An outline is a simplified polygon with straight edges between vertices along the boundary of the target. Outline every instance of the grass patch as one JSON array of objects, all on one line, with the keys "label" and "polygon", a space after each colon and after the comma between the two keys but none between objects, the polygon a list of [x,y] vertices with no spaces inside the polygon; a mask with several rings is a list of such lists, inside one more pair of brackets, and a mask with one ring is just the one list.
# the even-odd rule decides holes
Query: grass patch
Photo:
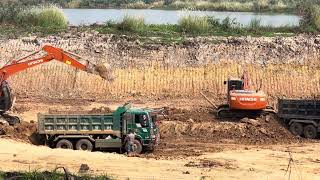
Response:
[{"label": "grass patch", "polygon": [[146,4],[142,1],[136,1],[138,2],[131,3],[127,5],[126,4],[126,8],[131,9],[145,9],[149,8],[149,5]]},{"label": "grass patch", "polygon": [[196,34],[201,34],[208,33],[210,27],[209,25],[208,18],[206,17],[197,16],[187,15],[189,16],[184,16],[179,20],[178,24],[180,27],[181,32],[185,33]]},{"label": "grass patch", "polygon": [[107,175],[103,175],[97,176],[85,174],[86,175],[78,175],[61,173],[56,171],[42,171],[44,172],[36,171],[31,171],[29,172],[0,172],[0,180],[5,179],[10,179],[29,180],[63,180],[67,177],[80,180],[110,180],[115,179],[112,177]]},{"label": "grass patch", "polygon": [[181,18],[178,25],[154,25],[142,24],[132,29],[133,24],[139,24],[137,23],[130,23],[135,21],[133,20],[127,21],[126,19],[125,24],[131,24],[125,26],[126,28],[123,27],[123,22],[119,23],[109,22],[102,26],[90,27],[103,34],[124,34],[139,39],[142,43],[146,42],[159,43],[181,43],[185,41],[187,37],[206,36],[291,36],[296,34],[300,32],[298,27],[285,26],[279,27],[262,26],[259,19],[253,19],[250,24],[246,27],[239,25],[235,20],[228,17],[222,20],[216,19],[213,17],[200,17],[186,16]]},{"label": "grass patch", "polygon": [[[306,1],[298,0],[19,0],[2,0],[0,3],[8,4],[8,2],[12,2],[16,6],[37,5],[41,3],[54,3],[66,8],[131,8],[142,9],[146,8],[167,9],[180,9],[191,8],[197,10],[205,10],[228,11],[243,11],[266,12],[287,12],[294,13],[298,4]],[[315,4],[320,2],[317,0],[307,0]]]},{"label": "grass patch", "polygon": [[301,17],[300,24],[301,30],[305,32],[319,32],[320,30],[320,5],[315,5],[310,2],[307,2],[299,8],[299,11],[302,18]]},{"label": "grass patch", "polygon": [[315,27],[319,32],[320,28],[320,5],[314,5],[312,8],[311,14],[312,18],[312,22]]},{"label": "grass patch", "polygon": [[144,18],[142,17],[134,17],[127,15],[125,15],[121,23],[120,22],[117,26],[120,31],[123,31],[136,32],[144,28],[145,24],[144,22]]},{"label": "grass patch", "polygon": [[15,20],[17,24],[24,26],[30,26],[30,25],[43,27],[48,28],[66,28],[67,26],[67,20],[62,10],[56,6],[54,5],[47,5],[43,6],[34,6],[30,8],[25,9],[18,13]]}]

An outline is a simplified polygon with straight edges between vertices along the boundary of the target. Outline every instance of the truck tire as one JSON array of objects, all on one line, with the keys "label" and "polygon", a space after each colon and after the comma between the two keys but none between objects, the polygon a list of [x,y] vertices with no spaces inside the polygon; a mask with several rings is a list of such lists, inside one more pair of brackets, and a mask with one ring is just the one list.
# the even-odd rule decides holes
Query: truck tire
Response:
[{"label": "truck tire", "polygon": [[295,122],[291,124],[289,130],[290,128],[290,132],[295,136],[301,136],[303,132],[303,125],[300,123]]},{"label": "truck tire", "polygon": [[92,142],[87,139],[80,139],[76,144],[76,150],[91,151],[93,150],[93,146]]},{"label": "truck tire", "polygon": [[60,139],[62,140],[58,141],[57,145],[56,143],[56,148],[69,149],[73,149],[73,145],[69,140],[65,139]]},{"label": "truck tire", "polygon": [[304,127],[304,135],[306,138],[313,139],[317,137],[317,130],[314,125],[308,125]]},{"label": "truck tire", "polygon": [[[142,145],[140,141],[138,140],[134,140],[134,144],[133,153],[137,154],[141,154],[143,147],[142,149]],[[125,148],[126,152],[128,152],[128,145],[127,142]]]}]

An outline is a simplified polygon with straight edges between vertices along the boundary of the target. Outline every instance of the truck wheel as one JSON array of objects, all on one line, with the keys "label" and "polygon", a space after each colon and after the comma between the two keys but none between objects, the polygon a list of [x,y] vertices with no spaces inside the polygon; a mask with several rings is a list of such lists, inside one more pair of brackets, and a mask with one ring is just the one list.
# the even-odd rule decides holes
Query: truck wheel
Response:
[{"label": "truck wheel", "polygon": [[76,149],[79,150],[88,151],[92,151],[93,148],[93,144],[87,139],[80,139],[76,144]]},{"label": "truck wheel", "polygon": [[315,127],[313,126],[315,125],[307,125],[306,127],[305,125],[304,132],[304,136],[307,138],[312,139],[316,138],[317,134],[317,131]]},{"label": "truck wheel", "polygon": [[73,149],[73,145],[69,140],[63,139],[57,142],[59,143],[56,144],[56,148],[69,149]]},{"label": "truck wheel", "polygon": [[[133,144],[134,142],[133,149],[133,153],[140,154],[141,154],[142,150],[142,145],[140,141],[138,140],[134,140]],[[126,151],[127,153],[128,151],[128,145],[127,143],[125,147]]]},{"label": "truck wheel", "polygon": [[134,140],[134,153],[139,154],[141,154],[142,150],[142,145],[140,141],[138,140]]},{"label": "truck wheel", "polygon": [[303,132],[303,127],[301,123],[296,123],[296,122],[292,124],[291,123],[289,130],[290,128],[290,132],[295,136],[301,136]]}]

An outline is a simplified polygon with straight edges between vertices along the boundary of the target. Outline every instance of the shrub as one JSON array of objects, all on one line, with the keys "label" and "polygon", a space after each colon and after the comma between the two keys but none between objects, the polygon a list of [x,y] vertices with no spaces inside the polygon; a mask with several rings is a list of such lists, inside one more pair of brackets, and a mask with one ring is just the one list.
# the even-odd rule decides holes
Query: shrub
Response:
[{"label": "shrub", "polygon": [[126,15],[125,15],[121,23],[118,24],[118,29],[124,31],[132,31],[132,32],[141,30],[145,26],[144,19],[143,17],[134,17]]},{"label": "shrub", "polygon": [[69,8],[80,8],[81,4],[81,0],[73,0],[67,3],[66,4],[65,6]]},{"label": "shrub", "polygon": [[6,23],[14,21],[15,16],[20,12],[22,8],[20,7],[22,6],[18,6],[13,3],[3,4],[0,2],[0,23],[4,23],[4,22]]},{"label": "shrub", "polygon": [[23,26],[27,26],[31,25],[35,26],[39,26],[47,28],[66,28],[67,26],[67,20],[64,14],[61,9],[56,6],[52,5],[48,5],[44,6],[35,6],[24,10],[18,13],[15,22]]},{"label": "shrub", "polygon": [[305,29],[303,30],[312,31],[312,29],[320,31],[320,5],[314,5],[308,4],[303,6],[300,9],[300,13],[302,16],[301,20],[300,21],[300,26]]},{"label": "shrub", "polygon": [[237,23],[235,18],[233,19],[232,20],[229,16],[225,18],[224,18],[221,23],[221,26],[223,30],[228,31],[232,30],[234,27],[239,26],[239,23]]},{"label": "shrub", "polygon": [[209,30],[210,26],[207,17],[196,16],[188,15],[189,16],[184,16],[181,18],[180,19],[178,23],[182,32],[194,34],[198,34],[207,33]]},{"label": "shrub", "polygon": [[136,1],[138,2],[131,3],[127,5],[126,4],[126,8],[140,9],[144,9],[148,8],[148,5],[142,1]]},{"label": "shrub", "polygon": [[258,29],[261,27],[261,19],[260,19],[255,18],[251,20],[249,24],[249,29],[253,30],[257,30]]},{"label": "shrub", "polygon": [[314,7],[313,5],[312,12],[312,19],[313,25],[317,28],[315,29],[320,30],[320,7],[319,5],[315,5]]}]

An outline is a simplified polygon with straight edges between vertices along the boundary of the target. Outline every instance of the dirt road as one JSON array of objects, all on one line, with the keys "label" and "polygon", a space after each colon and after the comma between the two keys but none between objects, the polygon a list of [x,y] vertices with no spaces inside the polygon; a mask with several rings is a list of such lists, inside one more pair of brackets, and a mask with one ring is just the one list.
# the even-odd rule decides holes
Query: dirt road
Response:
[{"label": "dirt road", "polygon": [[[47,147],[37,146],[9,140],[1,139],[0,144],[0,169],[4,171],[47,170],[51,170],[58,166],[62,166],[66,167],[72,172],[77,173],[81,164],[88,164],[90,168],[89,173],[96,174],[108,174],[120,179],[128,178],[133,179],[199,179],[204,176],[210,179],[288,179],[289,175],[294,179],[316,179],[320,178],[320,152],[318,151],[320,144],[280,145],[282,146],[258,147],[250,146],[234,147],[234,150],[226,150],[222,152],[214,153],[209,153],[196,157],[190,157],[182,159],[162,160],[158,160],[151,158],[127,157],[123,155],[113,153],[93,152],[86,152],[58,149],[51,149]],[[293,159],[289,167],[289,171],[286,171],[289,163],[289,153],[290,151]]]}]

